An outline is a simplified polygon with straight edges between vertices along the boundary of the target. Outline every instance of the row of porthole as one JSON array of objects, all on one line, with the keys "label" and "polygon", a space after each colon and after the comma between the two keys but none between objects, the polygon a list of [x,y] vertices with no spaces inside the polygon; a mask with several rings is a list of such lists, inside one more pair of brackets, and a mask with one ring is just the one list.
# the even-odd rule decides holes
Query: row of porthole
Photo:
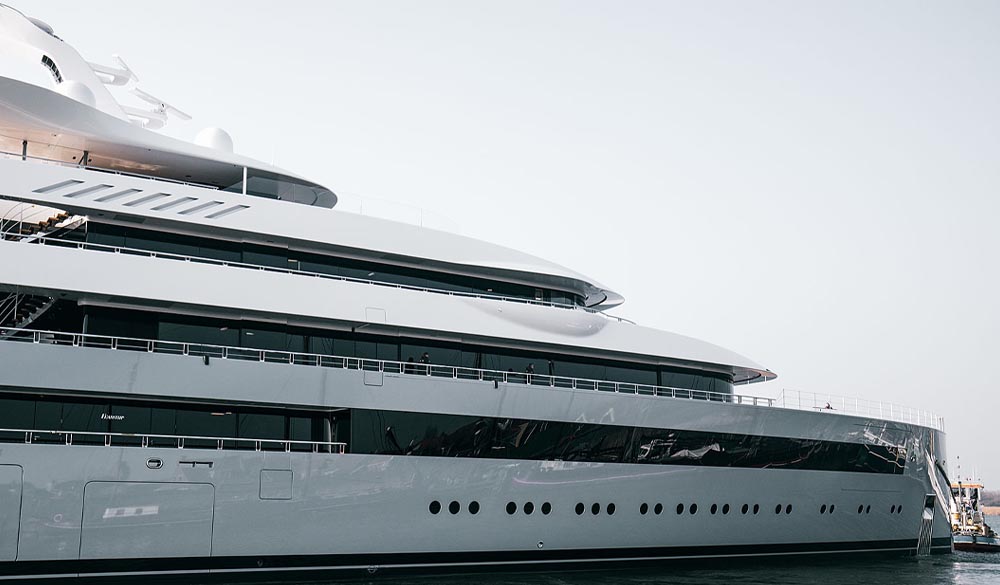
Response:
[{"label": "row of porthole", "polygon": [[[522,509],[524,514],[531,515],[535,509],[534,503],[530,502],[524,502]],[[516,502],[508,502],[505,509],[508,515],[512,515],[516,513],[518,509]],[[543,515],[547,515],[551,513],[552,509],[552,505],[549,502],[545,502],[540,506],[540,510]]]},{"label": "row of porthole", "polygon": [[[593,503],[590,508],[591,514],[596,516],[600,514],[601,510],[601,505],[598,503]],[[575,507],[575,513],[578,515],[583,515],[586,510],[585,504],[581,503],[577,503]],[[616,511],[616,505],[613,503],[609,503],[605,508],[607,515],[614,515]]]},{"label": "row of porthole", "polygon": [[[682,503],[676,505],[676,515],[682,515],[686,509],[688,513],[692,515],[697,514],[698,510],[698,505],[693,503],[686,507]],[[730,504],[723,504],[721,507],[717,504],[712,504],[709,510],[711,514],[715,515],[720,512],[724,515],[728,515],[731,510]],[[742,514],[746,515],[751,512],[755,515],[759,514],[760,508],[760,504],[754,504],[752,507],[748,504],[743,504],[740,510]],[[652,514],[659,515],[663,512],[663,504],[657,503],[652,508]],[[648,503],[642,503],[639,508],[640,514],[645,515],[649,513],[650,507]],[[786,514],[790,514],[792,510],[792,505],[788,503],[784,508]],[[776,505],[775,512],[780,514],[782,510],[782,505]]]},{"label": "row of porthole", "polygon": [[[441,512],[442,504],[437,500],[430,502],[429,509],[430,513],[435,515]],[[448,511],[454,515],[460,513],[462,506],[458,501],[452,501],[448,507]],[[783,506],[779,503],[775,508],[775,514],[781,514],[783,509],[785,514],[791,514],[793,508],[791,504]],[[471,501],[467,507],[469,514],[476,515],[480,510],[480,504],[476,501]],[[535,509],[533,502],[524,502],[522,509],[524,514],[531,515]],[[517,513],[518,507],[515,502],[509,502],[506,506],[506,512],[510,515]],[[833,513],[835,509],[834,503],[828,506],[825,504],[820,507],[820,514]],[[546,515],[551,513],[552,507],[549,502],[544,502],[540,507],[541,514]],[[871,505],[859,505],[857,514],[869,514],[871,510]],[[600,515],[601,507],[600,503],[593,503],[590,508],[592,515]],[[583,515],[587,507],[582,503],[578,503],[575,508],[576,515]],[[616,508],[615,503],[608,503],[605,509],[608,515],[614,515]],[[660,502],[652,507],[654,515],[660,515],[664,509]],[[698,510],[698,504],[692,503],[686,508],[691,515],[696,514]],[[650,508],[647,503],[642,503],[639,508],[640,514],[645,515],[649,512]],[[901,514],[903,505],[893,505],[889,512],[893,514]],[[730,514],[730,504],[724,504],[721,508],[722,515]],[[750,512],[751,508],[748,504],[742,504],[741,513],[745,515]],[[717,504],[712,504],[709,512],[714,515],[718,513],[720,509]],[[678,504],[676,508],[676,514],[681,515],[685,510],[684,504]],[[759,504],[754,504],[751,512],[755,515],[759,514]]]},{"label": "row of porthole", "polygon": [[[438,501],[435,500],[430,503],[429,508],[430,513],[435,515],[441,512],[442,508],[442,504]],[[461,510],[461,504],[457,501],[452,501],[447,508],[449,512],[454,515],[458,514]],[[476,500],[469,503],[467,508],[468,512],[473,515],[477,514],[480,510],[480,504]]]}]

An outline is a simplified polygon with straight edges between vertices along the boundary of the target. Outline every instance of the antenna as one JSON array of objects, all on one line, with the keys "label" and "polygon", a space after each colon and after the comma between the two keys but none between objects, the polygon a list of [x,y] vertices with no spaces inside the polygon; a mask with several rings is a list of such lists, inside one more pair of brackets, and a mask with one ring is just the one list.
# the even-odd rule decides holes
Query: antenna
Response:
[{"label": "antenna", "polygon": [[111,55],[118,67],[108,66],[87,62],[100,81],[107,85],[128,87],[129,92],[141,100],[153,106],[150,110],[119,104],[123,111],[128,115],[132,122],[146,129],[159,129],[163,127],[168,119],[169,114],[186,121],[191,120],[191,116],[166,102],[138,88],[139,78],[118,54]]},{"label": "antenna", "polygon": [[90,62],[87,63],[102,82],[107,85],[124,86],[131,83],[134,86],[139,80],[135,74],[119,56],[116,54],[111,56],[116,62],[118,66],[117,68]]}]

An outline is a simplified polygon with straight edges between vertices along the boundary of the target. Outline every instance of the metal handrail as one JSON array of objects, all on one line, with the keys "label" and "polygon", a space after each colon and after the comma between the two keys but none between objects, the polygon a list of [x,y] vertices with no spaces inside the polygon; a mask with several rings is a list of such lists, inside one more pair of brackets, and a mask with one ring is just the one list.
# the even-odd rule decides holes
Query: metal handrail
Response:
[{"label": "metal handrail", "polygon": [[822,412],[840,413],[921,425],[944,430],[944,418],[931,412],[889,402],[872,400],[829,394],[783,389],[776,402],[779,407],[800,410],[812,410]]},{"label": "metal handrail", "polygon": [[[854,415],[920,425],[944,431],[944,419],[929,412],[892,405],[888,408],[873,410],[866,405],[883,404],[875,401],[828,396],[840,400],[837,407],[826,408],[826,402],[803,400],[807,393],[797,393],[794,401],[791,392],[783,392],[778,399],[751,395],[722,393],[637,383],[601,380],[532,373],[525,373],[425,363],[351,357],[221,345],[13,328],[6,328],[0,341],[27,342],[190,356],[347,369],[405,375],[425,376],[460,380],[536,386],[574,390],[599,391],[625,394],[711,401],[740,405],[773,407],[845,415]],[[866,408],[849,408],[851,401]]]},{"label": "metal handrail", "polygon": [[6,151],[0,151],[0,157],[19,160],[31,160],[73,168],[114,174],[122,176],[168,182],[176,184],[208,189],[218,191],[220,187],[208,184],[194,182],[184,181],[167,177],[157,176],[106,168],[88,164],[82,165],[78,162],[72,162],[30,155],[25,155],[21,153],[14,153]]},{"label": "metal handrail", "polygon": [[[582,310],[624,323],[635,324],[634,322],[624,318],[608,314],[598,310],[571,304],[509,296],[440,289],[329,274],[292,268],[285,268],[222,260],[198,256],[192,256],[86,242],[76,242],[44,236],[36,236],[26,243],[64,247],[73,247],[84,250],[91,250],[199,263],[313,277],[356,283],[376,285],[400,289],[471,298],[494,300],[575,310]],[[16,233],[0,231],[0,239]]]},{"label": "metal handrail", "polygon": [[[263,451],[265,445],[276,445],[286,452],[290,452],[293,445],[309,445],[313,453],[324,452],[322,448],[329,447],[332,454],[344,454],[346,450],[346,443],[342,442],[312,441],[234,437],[201,436],[193,435],[168,435],[162,434],[56,430],[24,429],[0,428],[0,433],[24,433],[24,442],[30,445],[34,442],[51,443],[51,441],[39,441],[40,437],[47,435],[60,437],[60,441],[72,446],[74,436],[85,436],[102,437],[104,446],[113,446],[115,438],[140,439],[140,446],[144,448],[165,446],[160,444],[154,445],[150,444],[159,439],[173,442],[175,448],[185,449],[185,441],[203,440],[216,442],[216,449],[226,449],[226,443],[237,445],[241,443],[250,445],[256,451]],[[121,442],[114,446],[123,446]]]},{"label": "metal handrail", "polygon": [[525,373],[458,366],[353,357],[196,343],[26,329],[7,328],[1,341],[44,343],[76,347],[86,347],[226,359],[373,371],[392,374],[413,375],[464,380],[526,385],[578,390],[586,390],[687,399],[692,399],[771,407],[775,399],[750,395],[732,394],[638,383],[602,380],[532,373]]}]

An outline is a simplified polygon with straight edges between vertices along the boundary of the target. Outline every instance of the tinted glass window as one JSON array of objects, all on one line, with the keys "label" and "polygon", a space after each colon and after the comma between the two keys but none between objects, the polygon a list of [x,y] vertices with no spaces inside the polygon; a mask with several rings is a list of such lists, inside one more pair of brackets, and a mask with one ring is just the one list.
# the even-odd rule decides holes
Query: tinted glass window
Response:
[{"label": "tinted glass window", "polygon": [[109,431],[117,433],[127,433],[146,434],[151,432],[152,422],[152,409],[148,407],[129,405],[116,405],[110,406],[110,413],[112,417]]},{"label": "tinted glass window", "polygon": [[283,439],[285,435],[285,417],[277,414],[244,413],[239,415],[238,430],[238,435],[242,437],[260,439]]},{"label": "tinted glass window", "polygon": [[31,400],[0,399],[0,428],[17,429],[22,429],[26,430],[34,428],[35,420],[35,402]]}]

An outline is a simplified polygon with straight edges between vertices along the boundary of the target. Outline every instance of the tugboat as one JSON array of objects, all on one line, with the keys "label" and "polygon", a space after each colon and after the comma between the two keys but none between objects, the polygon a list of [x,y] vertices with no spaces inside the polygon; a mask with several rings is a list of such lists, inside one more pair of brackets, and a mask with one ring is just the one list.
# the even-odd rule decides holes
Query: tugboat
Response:
[{"label": "tugboat", "polygon": [[980,508],[981,492],[984,486],[980,483],[965,483],[960,482],[951,484],[952,498],[951,512],[952,517],[953,545],[955,550],[973,552],[1000,552],[1000,536],[985,521],[984,515]]}]

